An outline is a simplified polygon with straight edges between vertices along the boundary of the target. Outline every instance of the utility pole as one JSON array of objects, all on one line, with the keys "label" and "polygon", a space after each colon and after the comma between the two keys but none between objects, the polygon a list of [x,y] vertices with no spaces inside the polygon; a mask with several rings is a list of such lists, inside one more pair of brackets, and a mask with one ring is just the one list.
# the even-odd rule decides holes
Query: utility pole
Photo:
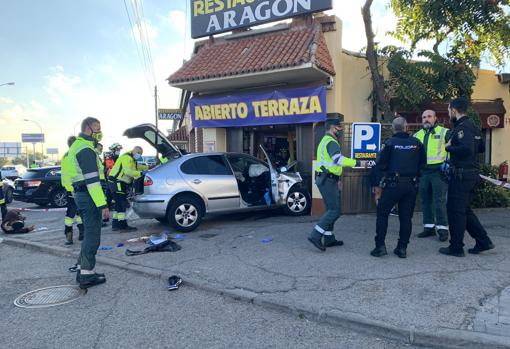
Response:
[{"label": "utility pole", "polygon": [[155,117],[156,135],[155,139],[156,151],[157,149],[159,135],[158,120],[158,104],[157,85],[155,85],[154,89],[155,107]]}]

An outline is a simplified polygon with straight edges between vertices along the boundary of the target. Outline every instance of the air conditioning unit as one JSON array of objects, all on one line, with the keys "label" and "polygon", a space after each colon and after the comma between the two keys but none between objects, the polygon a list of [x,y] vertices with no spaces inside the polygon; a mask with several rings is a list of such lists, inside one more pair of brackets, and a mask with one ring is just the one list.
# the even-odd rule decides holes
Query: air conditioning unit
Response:
[{"label": "air conditioning unit", "polygon": [[510,73],[500,73],[502,74],[497,74],[498,80],[501,84],[510,84]]}]

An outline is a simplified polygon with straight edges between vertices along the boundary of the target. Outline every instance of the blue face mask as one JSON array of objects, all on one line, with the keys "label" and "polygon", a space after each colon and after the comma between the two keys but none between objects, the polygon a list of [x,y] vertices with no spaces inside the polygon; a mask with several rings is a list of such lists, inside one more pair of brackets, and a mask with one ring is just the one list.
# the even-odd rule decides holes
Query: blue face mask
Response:
[{"label": "blue face mask", "polygon": [[138,161],[142,161],[142,157],[141,155],[137,153],[138,154],[135,154],[133,155],[134,159]]}]

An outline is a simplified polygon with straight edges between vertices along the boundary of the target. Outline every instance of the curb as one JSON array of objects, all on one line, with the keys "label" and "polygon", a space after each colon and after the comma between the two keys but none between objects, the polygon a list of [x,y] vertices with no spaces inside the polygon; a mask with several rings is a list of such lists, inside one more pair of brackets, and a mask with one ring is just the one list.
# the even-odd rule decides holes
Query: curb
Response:
[{"label": "curb", "polygon": [[[185,277],[185,284],[200,290],[234,299],[295,316],[303,317],[316,322],[329,324],[358,332],[403,342],[414,345],[441,348],[461,349],[468,348],[477,349],[481,347],[489,347],[495,349],[510,349],[510,338],[483,333],[460,330],[456,329],[442,328],[432,332],[417,330],[412,326],[408,328],[397,327],[381,321],[373,320],[359,314],[343,312],[336,310],[326,310],[310,307],[294,306],[277,302],[271,300],[263,299],[261,295],[251,291],[239,288],[224,288],[220,285],[216,285],[193,278]],[[154,268],[126,262],[109,257],[98,256],[96,261],[102,264],[156,278],[163,279],[171,272]],[[48,245],[21,239],[3,237],[0,241],[8,245],[25,248],[58,256],[76,257],[78,253],[62,247]]]}]

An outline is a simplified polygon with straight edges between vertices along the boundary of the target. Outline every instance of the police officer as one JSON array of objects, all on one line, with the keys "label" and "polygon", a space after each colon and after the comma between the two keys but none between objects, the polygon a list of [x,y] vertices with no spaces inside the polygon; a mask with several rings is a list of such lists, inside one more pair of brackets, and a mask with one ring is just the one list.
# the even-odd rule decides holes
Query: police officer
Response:
[{"label": "police officer", "polygon": [[435,111],[431,110],[425,110],[422,114],[422,129],[414,135],[424,146],[427,156],[427,161],[421,170],[419,189],[423,214],[423,220],[424,230],[416,236],[423,238],[436,235],[436,230],[440,241],[446,241],[448,238],[448,227],[446,211],[446,193],[448,187],[441,170],[442,165],[446,159],[447,153],[445,149],[448,129],[438,125]]},{"label": "police officer", "polygon": [[81,132],[68,151],[68,158],[71,165],[70,170],[71,179],[74,191],[74,198],[77,206],[82,216],[84,227],[84,237],[77,263],[77,278],[80,288],[86,288],[100,284],[106,281],[104,274],[99,274],[95,272],[96,257],[97,250],[100,244],[100,238],[102,221],[102,217],[108,217],[109,213],[100,181],[100,173],[99,158],[95,150],[95,144],[102,139],[101,125],[98,119],[91,117],[86,117],[81,124]]},{"label": "police officer", "polygon": [[343,115],[338,113],[330,113],[325,123],[325,133],[317,149],[317,167],[315,176],[316,180],[316,184],[321,194],[326,208],[326,212],[320,219],[310,234],[308,240],[317,248],[322,251],[326,251],[326,247],[343,246],[343,241],[336,239],[333,233],[334,224],[341,214],[341,195],[339,189],[339,181],[344,167],[354,167],[355,165],[366,167],[367,161],[359,161],[345,157],[341,153],[339,141],[342,136],[342,127]]},{"label": "police officer", "polygon": [[137,160],[141,160],[143,150],[140,146],[135,146],[132,151],[122,154],[117,160],[110,173],[109,180],[111,190],[114,190],[115,210],[115,214],[112,221],[112,230],[131,231],[137,230],[137,228],[128,225],[126,218],[126,210],[128,206],[127,196],[133,182],[142,175],[142,170],[146,170],[146,168],[138,168]]},{"label": "police officer", "polygon": [[399,239],[397,246],[394,250],[394,254],[401,258],[406,258],[407,254],[406,250],[412,230],[412,219],[417,193],[417,183],[420,167],[427,162],[424,148],[421,142],[407,133],[407,121],[402,117],[396,117],[392,123],[393,136],[385,142],[376,163],[377,173],[382,173],[383,177],[380,181],[378,191],[383,190],[377,205],[377,217],[376,226],[375,249],[370,252],[373,257],[381,257],[387,254],[385,243],[388,223],[388,217],[393,206],[397,203],[400,224]]},{"label": "police officer", "polygon": [[449,247],[442,248],[438,251],[443,254],[459,257],[464,257],[463,241],[465,229],[476,242],[475,246],[467,251],[472,254],[477,254],[495,247],[478,219],[470,207],[470,203],[480,179],[479,174],[480,170],[478,160],[478,154],[485,151],[480,131],[467,116],[468,102],[465,98],[458,98],[451,101],[449,107],[449,115],[454,127],[450,138],[446,146],[446,150],[450,155],[449,184],[447,198],[447,212],[450,225],[450,243]]},{"label": "police officer", "polygon": [[[68,157],[68,152],[66,152],[61,160],[61,184],[66,189],[67,195],[67,205],[66,214],[64,218],[66,245],[73,245],[73,224],[76,219],[76,221],[79,232],[78,240],[81,241],[84,239],[84,228],[81,217],[77,212],[77,207],[73,195],[74,190],[72,184],[71,172],[72,173],[71,164]],[[70,136],[67,141],[68,147],[70,148],[77,138],[74,136]]]}]

